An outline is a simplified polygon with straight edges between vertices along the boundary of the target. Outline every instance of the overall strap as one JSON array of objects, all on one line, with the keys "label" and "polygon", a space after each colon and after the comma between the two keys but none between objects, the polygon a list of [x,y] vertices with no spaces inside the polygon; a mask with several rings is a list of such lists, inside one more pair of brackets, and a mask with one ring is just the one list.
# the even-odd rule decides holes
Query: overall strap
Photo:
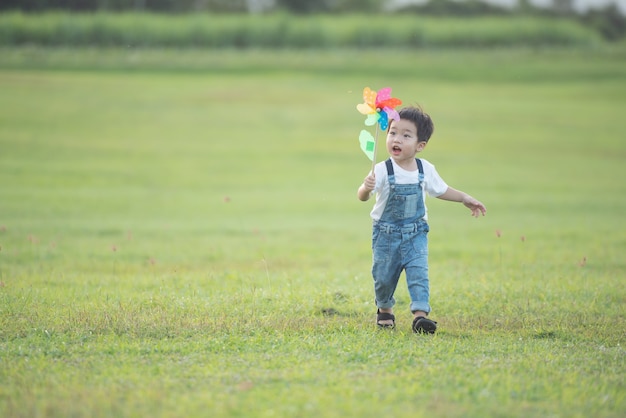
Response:
[{"label": "overall strap", "polygon": [[423,175],[424,174],[423,167],[422,163],[420,159],[416,158],[417,165],[418,167],[419,173]]},{"label": "overall strap", "polygon": [[395,188],[395,176],[391,158],[390,158],[385,161],[388,175],[388,180],[391,188]]},{"label": "overall strap", "polygon": [[385,161],[388,175],[394,175],[394,172],[392,162],[390,158]]}]

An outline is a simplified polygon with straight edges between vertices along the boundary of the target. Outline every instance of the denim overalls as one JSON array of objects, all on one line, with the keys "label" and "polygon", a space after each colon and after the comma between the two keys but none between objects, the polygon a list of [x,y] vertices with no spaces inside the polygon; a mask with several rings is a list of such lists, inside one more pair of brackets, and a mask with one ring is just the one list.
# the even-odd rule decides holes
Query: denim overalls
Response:
[{"label": "denim overalls", "polygon": [[389,196],[381,218],[373,223],[372,243],[373,255],[373,262],[372,273],[375,286],[376,304],[378,308],[392,308],[395,304],[394,294],[402,271],[405,270],[407,285],[411,300],[410,310],[414,312],[419,311],[430,312],[429,293],[427,234],[430,228],[424,218],[425,210],[423,195],[423,186],[424,176],[422,162],[416,158],[419,172],[419,183],[413,184],[396,184],[392,162],[389,158],[386,163],[389,185]]}]

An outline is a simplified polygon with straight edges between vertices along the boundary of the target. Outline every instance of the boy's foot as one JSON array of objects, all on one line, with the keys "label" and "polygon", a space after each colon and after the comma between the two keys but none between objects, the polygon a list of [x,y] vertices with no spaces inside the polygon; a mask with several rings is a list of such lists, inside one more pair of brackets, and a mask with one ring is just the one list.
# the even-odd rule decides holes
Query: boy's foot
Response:
[{"label": "boy's foot", "polygon": [[387,328],[391,329],[395,328],[395,317],[394,315],[390,313],[382,312],[379,310],[377,310],[377,319],[376,323],[379,328]]},{"label": "boy's foot", "polygon": [[415,318],[412,324],[412,328],[413,332],[418,333],[430,334],[434,334],[437,328],[436,322],[422,316],[420,316]]}]

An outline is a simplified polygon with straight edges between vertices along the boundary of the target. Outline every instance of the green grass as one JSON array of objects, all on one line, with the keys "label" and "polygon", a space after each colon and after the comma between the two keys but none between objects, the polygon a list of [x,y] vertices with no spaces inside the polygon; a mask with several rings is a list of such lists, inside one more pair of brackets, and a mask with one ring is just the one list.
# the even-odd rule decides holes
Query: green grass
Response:
[{"label": "green grass", "polygon": [[[623,117],[626,107],[625,55],[620,50],[519,50],[423,52],[390,51],[342,52],[46,50],[5,48],[0,55],[0,286],[0,415],[4,417],[273,416],[493,416],[620,417],[626,409],[624,287],[626,246]],[[356,189],[370,167],[356,140],[364,119],[355,109],[363,86],[390,86],[405,103],[419,102],[434,117],[436,132],[422,156],[433,162],[447,182],[485,201],[489,215],[476,221],[458,204],[429,199],[432,315],[441,330],[431,338],[411,334],[408,294],[402,281],[398,290],[397,331],[376,331],[370,268],[370,203],[357,202]]]}]

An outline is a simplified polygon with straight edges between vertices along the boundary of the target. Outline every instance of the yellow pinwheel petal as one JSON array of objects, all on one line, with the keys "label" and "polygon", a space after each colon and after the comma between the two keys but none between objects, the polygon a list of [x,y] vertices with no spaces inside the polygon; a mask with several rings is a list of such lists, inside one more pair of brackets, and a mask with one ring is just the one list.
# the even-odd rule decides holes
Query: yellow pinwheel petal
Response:
[{"label": "yellow pinwheel petal", "polygon": [[376,110],[369,105],[365,103],[362,103],[357,105],[357,109],[361,114],[366,115],[371,114],[376,112]]}]

